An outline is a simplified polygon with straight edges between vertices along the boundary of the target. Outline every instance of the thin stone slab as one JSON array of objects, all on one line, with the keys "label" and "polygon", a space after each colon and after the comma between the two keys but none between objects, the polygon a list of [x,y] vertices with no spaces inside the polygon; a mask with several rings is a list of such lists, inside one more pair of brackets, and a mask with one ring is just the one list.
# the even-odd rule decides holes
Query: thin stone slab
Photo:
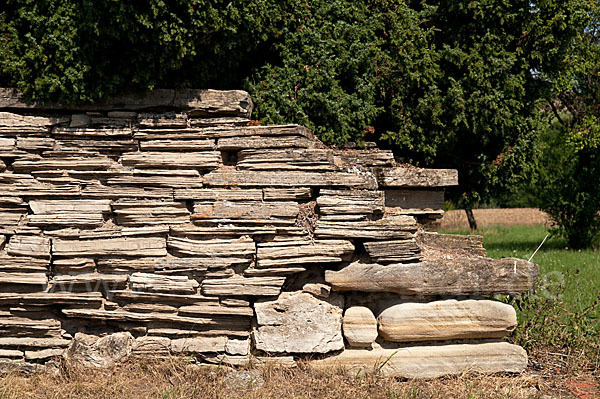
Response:
[{"label": "thin stone slab", "polygon": [[45,137],[17,137],[17,141],[16,145],[17,149],[27,151],[39,151],[50,150],[54,149],[55,144],[55,140],[53,138]]},{"label": "thin stone slab", "polygon": [[276,266],[278,267],[266,268],[257,268],[251,267],[244,270],[243,275],[246,277],[252,277],[275,276],[285,276],[293,274],[300,273],[306,271],[305,267],[294,266],[290,267],[286,267]]},{"label": "thin stone slab", "polygon": [[[209,266],[214,265],[214,262],[207,261],[202,258],[193,257],[189,258],[183,258],[171,256],[159,257],[121,258],[102,258],[97,260],[98,270],[102,272],[115,273],[150,272],[151,273],[156,272],[177,274],[178,273],[191,273],[193,274],[206,272]],[[54,265],[57,265],[55,260]]]},{"label": "thin stone slab", "polygon": [[[190,139],[216,139],[234,137],[254,137],[258,136],[265,137],[294,136],[302,136],[311,139],[315,138],[310,130],[302,126],[293,125],[242,126],[221,126],[202,128],[192,128],[148,129],[139,129],[134,134],[134,138],[142,140],[171,139],[185,140]],[[196,124],[194,119],[190,120],[192,126]]]},{"label": "thin stone slab", "polygon": [[0,285],[37,286],[39,287],[39,291],[44,291],[48,282],[48,279],[46,273],[33,272],[29,273],[15,272],[0,272]]},{"label": "thin stone slab", "polygon": [[248,149],[265,149],[296,148],[301,149],[314,147],[316,143],[313,140],[300,135],[296,136],[279,136],[275,137],[253,136],[240,136],[219,138],[217,141],[217,149],[224,151],[236,151]]},{"label": "thin stone slab", "polygon": [[427,250],[444,251],[450,251],[454,253],[459,253],[472,256],[486,256],[486,251],[483,245],[483,237],[475,235],[466,235],[444,234],[429,232],[422,232],[416,236],[419,245]]},{"label": "thin stone slab", "polygon": [[426,190],[412,189],[384,189],[385,205],[386,211],[390,212],[399,213],[405,212],[408,213],[416,213],[416,210],[429,210],[433,213],[442,212],[444,203],[444,191],[431,189]]},{"label": "thin stone slab", "polygon": [[378,172],[377,177],[379,184],[383,187],[441,187],[454,186],[458,185],[458,174],[457,170],[451,169],[425,169],[413,167],[397,167],[395,168],[383,169]]},{"label": "thin stone slab", "polygon": [[257,267],[262,268],[285,267],[285,266],[309,264],[314,263],[334,263],[349,260],[354,252],[354,246],[351,241],[341,240],[319,240],[312,242],[304,240],[302,241],[291,241],[259,243],[257,246]]},{"label": "thin stone slab", "polygon": [[48,349],[29,351],[25,351],[25,361],[34,361],[47,360],[47,359],[60,357],[64,354],[64,349],[60,349],[48,348]]},{"label": "thin stone slab", "polygon": [[15,150],[16,148],[16,139],[11,137],[0,137],[0,152],[10,152]]},{"label": "thin stone slab", "polygon": [[15,160],[12,165],[14,171],[20,173],[25,172],[49,170],[104,170],[109,168],[113,165],[113,161],[109,158],[105,157],[80,157],[58,158],[43,158],[38,156]]},{"label": "thin stone slab", "polygon": [[247,320],[242,321],[232,318],[228,319],[220,318],[216,319],[211,317],[200,318],[194,317],[185,317],[164,313],[154,312],[156,313],[147,313],[127,312],[123,310],[114,311],[110,311],[98,309],[65,309],[60,310],[65,317],[93,320],[102,320],[123,322],[152,323],[158,322],[167,324],[173,326],[196,326],[204,328],[219,329],[223,330],[229,328],[238,328],[242,327],[247,328]]},{"label": "thin stone slab", "polygon": [[230,306],[222,306],[209,303],[204,304],[181,306],[178,310],[178,314],[182,316],[192,316],[215,315],[246,317],[252,317],[254,314],[252,307],[248,306],[244,307],[238,306],[234,307]]},{"label": "thin stone slab", "polygon": [[250,149],[239,151],[238,158],[237,167],[241,169],[256,170],[289,170],[312,171],[332,171],[337,169],[334,163],[333,154],[331,150],[325,149],[286,149],[276,150],[268,149],[264,150]]},{"label": "thin stone slab", "polygon": [[382,311],[378,317],[379,333],[384,339],[394,342],[428,341],[462,339],[501,338],[511,333],[517,325],[517,317],[514,308],[510,305],[496,301],[484,300],[445,300],[425,303],[404,303],[391,306]]},{"label": "thin stone slab", "polygon": [[202,180],[198,171],[193,169],[181,170],[166,170],[144,169],[136,169],[132,171],[121,172],[119,175],[106,179],[106,184],[111,185],[139,186],[144,187],[161,187],[177,189],[196,189],[202,187]]},{"label": "thin stone slab", "polygon": [[184,202],[148,201],[120,200],[113,203],[112,206],[116,224],[126,226],[143,226],[160,225],[181,224],[190,222],[190,214]]},{"label": "thin stone slab", "polygon": [[146,292],[137,292],[126,290],[112,290],[107,292],[108,299],[124,304],[137,302],[150,303],[177,304],[175,306],[180,306],[183,304],[193,305],[198,304],[205,304],[218,305],[219,301],[218,298],[210,297],[206,297],[199,295],[186,295],[166,293]]},{"label": "thin stone slab", "polygon": [[410,347],[395,349],[384,349],[366,350],[356,349],[346,350],[340,354],[321,360],[310,361],[311,366],[318,368],[343,367],[351,375],[379,370],[384,376],[413,379],[430,379],[450,375],[461,375],[469,372],[492,373],[520,373],[524,371],[527,365],[527,353],[521,347],[505,342],[492,343]]},{"label": "thin stone slab", "polygon": [[147,92],[142,95],[134,94],[123,94],[111,97],[107,102],[101,103],[75,105],[52,103],[41,104],[26,102],[21,92],[11,88],[1,88],[0,93],[0,109],[22,109],[55,110],[98,111],[128,110],[137,111],[148,109],[167,108],[174,108],[188,111],[192,115],[228,115],[249,118],[252,110],[252,102],[248,93],[241,90],[209,90],[187,89],[176,90],[168,89],[155,89]]},{"label": "thin stone slab", "polygon": [[421,251],[415,239],[410,239],[406,240],[397,240],[375,241],[371,241],[363,243],[365,249],[370,258],[379,263],[415,262],[421,259]]},{"label": "thin stone slab", "polygon": [[[0,132],[6,134],[14,134],[18,133],[22,134],[43,133],[47,133],[51,126],[67,122],[68,119],[57,117],[49,117],[22,115],[9,112],[0,112]],[[8,96],[12,89],[0,89],[0,109],[7,108],[2,106],[7,103],[5,95]]]},{"label": "thin stone slab", "polygon": [[130,287],[132,291],[143,291],[169,293],[190,294],[195,294],[199,284],[196,280],[190,279],[186,276],[168,276],[149,273],[141,273],[133,273],[129,279]]},{"label": "thin stone slab", "polygon": [[263,198],[263,192],[259,189],[217,189],[207,188],[197,189],[186,187],[188,188],[176,188],[174,192],[174,198],[178,200],[183,199],[190,199],[200,201],[261,201]]},{"label": "thin stone slab", "polygon": [[49,338],[27,337],[0,337],[0,347],[37,348],[52,348],[67,347],[71,341],[65,339],[57,338]]},{"label": "thin stone slab", "polygon": [[486,258],[462,258],[443,258],[416,263],[384,265],[355,262],[338,271],[325,270],[325,279],[336,291],[392,292],[404,295],[480,295],[517,294],[525,292],[532,288],[537,280],[540,268],[535,264],[521,259],[513,258],[496,259]]},{"label": "thin stone slab", "polygon": [[260,225],[244,225],[240,226],[228,225],[208,225],[204,226],[194,225],[176,225],[170,227],[171,236],[178,237],[182,236],[185,237],[209,239],[216,237],[245,236],[285,234],[298,235],[302,234],[302,230],[296,227],[277,225],[266,226]]},{"label": "thin stone slab", "polygon": [[37,292],[35,293],[0,293],[0,302],[4,304],[26,306],[24,305],[35,306],[62,305],[71,305],[95,307],[99,308],[103,301],[101,292],[74,293],[68,292]]},{"label": "thin stone slab", "polygon": [[[49,271],[50,259],[48,258],[35,258],[27,256],[9,256],[5,254],[0,254],[0,271],[7,272],[45,272]],[[3,240],[0,238],[0,247]]]},{"label": "thin stone slab", "polygon": [[396,165],[394,158],[393,152],[389,150],[372,149],[368,150],[342,149],[333,151],[335,157],[336,165],[347,167],[356,167],[356,166],[372,168],[391,167]]},{"label": "thin stone slab", "polygon": [[187,113],[165,113],[161,114],[147,113],[143,113],[138,115],[137,126],[141,128],[187,128],[189,121]]},{"label": "thin stone slab", "polygon": [[286,125],[276,125],[254,126],[247,126],[231,128],[224,128],[220,127],[204,130],[210,137],[220,138],[237,137],[254,137],[258,136],[265,137],[298,136],[313,140],[314,136],[311,130],[303,126],[294,124],[288,124]]},{"label": "thin stone slab", "polygon": [[304,200],[312,198],[312,188],[294,188],[282,189],[266,188],[261,191],[263,191],[263,199],[266,201],[273,201],[277,200],[281,201],[292,200]]},{"label": "thin stone slab", "polygon": [[[129,303],[122,306],[122,309],[129,312],[142,313],[160,313],[177,314],[177,308],[173,306],[163,304],[139,303]],[[107,305],[105,302],[105,309],[110,310],[117,310],[119,306],[113,306],[113,309],[107,309]]]},{"label": "thin stone slab", "polygon": [[212,186],[254,187],[340,187],[373,189],[377,187],[376,183],[372,175],[344,172],[308,172],[290,171],[286,172],[256,171],[217,170],[204,175],[203,185]]},{"label": "thin stone slab", "polygon": [[58,230],[53,230],[45,231],[46,235],[58,238],[72,238],[85,240],[107,238],[115,238],[130,237],[147,236],[166,235],[169,231],[169,226],[156,226],[132,227],[113,227],[101,228],[93,230],[84,230],[69,228]]},{"label": "thin stone slab", "polygon": [[29,201],[29,205],[34,214],[65,214],[74,213],[78,214],[87,213],[111,213],[110,200],[33,200]]},{"label": "thin stone slab", "polygon": [[171,340],[166,337],[157,337],[143,336],[136,338],[132,348],[132,355],[145,357],[152,356],[152,357],[156,356],[167,357],[170,353],[170,348]]},{"label": "thin stone slab", "polygon": [[278,202],[238,201],[217,201],[212,203],[198,202],[194,202],[194,212],[191,217],[197,223],[207,222],[222,223],[226,224],[229,223],[274,224],[294,224],[300,208],[296,202]]},{"label": "thin stone slab", "polygon": [[235,264],[247,264],[256,252],[255,244],[253,240],[248,238],[232,239],[195,240],[173,237],[168,237],[168,247],[177,254],[191,256],[206,258],[206,264],[212,264],[216,267],[222,267]]},{"label": "thin stone slab", "polygon": [[102,291],[120,289],[127,287],[128,275],[121,275],[94,273],[80,273],[82,274],[66,275],[60,275],[54,276],[50,282],[52,290],[71,292],[74,289],[84,290],[88,292],[95,291]]},{"label": "thin stone slab", "polygon": [[396,216],[377,220],[357,221],[344,222],[334,221],[323,221],[319,220],[316,227],[315,234],[318,238],[341,238],[346,239],[359,238],[379,240],[400,239],[409,239],[414,237],[414,234],[417,229],[417,224],[415,218],[410,216]]},{"label": "thin stone slab", "polygon": [[213,150],[217,148],[214,140],[210,139],[182,140],[166,139],[164,140],[144,140],[140,142],[140,149],[143,151],[188,151],[192,152],[200,150]]},{"label": "thin stone slab", "polygon": [[249,95],[246,91],[238,90],[218,90],[206,89],[202,90],[194,89],[181,89],[174,91],[175,95],[173,102],[173,107],[185,110],[188,110],[188,114],[193,117],[202,116],[208,116],[225,115],[246,118],[250,118],[252,113],[253,105],[252,101]]},{"label": "thin stone slab", "polygon": [[222,296],[278,296],[285,281],[285,277],[233,277],[225,279],[208,279],[203,281],[201,285],[201,291],[203,295]]},{"label": "thin stone slab", "polygon": [[91,139],[119,139],[119,140],[131,138],[133,134],[133,129],[130,127],[116,127],[98,128],[76,127],[55,127],[52,131],[53,135],[59,139],[72,139],[76,138]]},{"label": "thin stone slab", "polygon": [[145,152],[127,153],[123,154],[120,160],[124,166],[133,166],[137,168],[177,168],[184,169],[188,168],[195,169],[215,169],[222,165],[221,153],[216,151],[203,151],[199,152]]},{"label": "thin stone slab", "polygon": [[28,215],[27,220],[27,224],[30,226],[63,226],[86,227],[98,227],[102,226],[104,222],[104,218],[102,214],[95,214],[91,213],[85,214],[72,214],[60,213],[62,214],[44,215]]},{"label": "thin stone slab", "polygon": [[209,117],[195,118],[193,117],[188,120],[190,127],[231,127],[246,126],[250,121],[250,119],[243,117]]},{"label": "thin stone slab", "polygon": [[108,186],[100,184],[90,184],[81,189],[81,196],[84,198],[119,199],[127,198],[144,199],[160,199],[173,200],[173,188],[141,187],[136,187]]},{"label": "thin stone slab", "polygon": [[171,341],[171,350],[175,353],[195,353],[218,352],[224,352],[227,342],[227,337],[195,337],[193,338],[189,338],[175,339]]},{"label": "thin stone slab", "polygon": [[310,294],[301,292],[284,292],[276,300],[254,303],[258,325],[252,332],[253,341],[256,349],[271,353],[327,353],[345,348],[342,333],[342,316],[343,300],[339,297],[326,300],[319,299]]},{"label": "thin stone slab", "polygon": [[57,256],[70,256],[74,257],[89,256],[157,256],[167,256],[166,239],[159,237],[124,237],[120,238],[87,240],[64,240],[56,238],[53,239],[53,254]]},{"label": "thin stone slab", "polygon": [[61,324],[58,320],[52,319],[32,319],[25,317],[0,317],[0,335],[4,336],[21,337],[49,337],[60,338],[61,334]]},{"label": "thin stone slab", "polygon": [[115,152],[117,153],[134,151],[138,149],[138,143],[132,139],[119,137],[108,140],[93,140],[82,138],[64,138],[56,139],[55,149],[58,151],[71,151],[75,150],[109,152]]},{"label": "thin stone slab", "polygon": [[34,178],[29,174],[7,173],[0,173],[0,184],[2,185],[3,195],[13,197],[49,197],[62,196],[77,197],[80,193],[80,189],[78,185],[62,185],[44,184]]},{"label": "thin stone slab", "polygon": [[8,254],[12,256],[28,256],[37,258],[50,259],[50,239],[48,238],[36,236],[25,236],[15,235],[10,238],[6,248]]},{"label": "thin stone slab", "polygon": [[355,190],[326,190],[320,190],[317,200],[317,204],[319,208],[319,213],[325,215],[350,215],[357,214],[366,216],[376,214],[382,214],[384,209],[384,201],[383,192],[377,191]]},{"label": "thin stone slab", "polygon": [[55,274],[70,274],[91,273],[95,270],[96,264],[94,260],[89,258],[67,258],[65,259],[57,259],[53,260],[53,266]]}]

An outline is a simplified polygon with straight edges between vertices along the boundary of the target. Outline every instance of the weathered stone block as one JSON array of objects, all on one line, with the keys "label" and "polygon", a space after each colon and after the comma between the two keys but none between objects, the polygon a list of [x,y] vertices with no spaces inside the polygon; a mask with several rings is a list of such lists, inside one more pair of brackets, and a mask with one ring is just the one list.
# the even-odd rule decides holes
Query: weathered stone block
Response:
[{"label": "weathered stone block", "polygon": [[258,326],[252,333],[253,341],[257,349],[270,353],[325,353],[342,349],[344,345],[341,331],[343,302],[340,297],[334,297],[327,300],[321,300],[307,293],[298,292],[282,293],[277,300],[255,303],[255,308]]},{"label": "weathered stone block", "polygon": [[344,336],[351,347],[370,347],[376,339],[378,335],[377,326],[377,321],[372,311],[368,308],[361,306],[352,306],[344,311],[343,322],[343,330]]}]

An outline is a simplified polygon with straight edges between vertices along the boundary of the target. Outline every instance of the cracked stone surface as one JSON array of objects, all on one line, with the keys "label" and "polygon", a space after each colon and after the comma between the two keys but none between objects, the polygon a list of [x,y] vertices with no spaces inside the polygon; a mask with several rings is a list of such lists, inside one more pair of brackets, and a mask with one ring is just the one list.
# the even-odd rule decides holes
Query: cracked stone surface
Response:
[{"label": "cracked stone surface", "polygon": [[105,336],[100,338],[95,336],[81,333],[77,333],[66,353],[67,358],[86,367],[107,368],[111,367],[131,354],[134,342],[133,336],[128,332],[120,332]]},{"label": "cracked stone surface", "polygon": [[344,345],[342,334],[342,320],[343,298],[337,295],[326,299],[319,299],[310,294],[303,292],[281,293],[277,300],[255,303],[258,327],[253,330],[252,337],[257,349],[270,353],[326,353],[343,349]]}]

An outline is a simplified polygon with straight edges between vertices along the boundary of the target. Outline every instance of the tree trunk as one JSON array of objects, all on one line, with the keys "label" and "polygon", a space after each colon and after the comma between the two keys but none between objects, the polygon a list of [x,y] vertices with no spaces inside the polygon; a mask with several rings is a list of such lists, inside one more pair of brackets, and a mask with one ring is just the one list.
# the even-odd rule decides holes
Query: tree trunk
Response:
[{"label": "tree trunk", "polygon": [[470,208],[466,208],[465,211],[469,224],[470,230],[473,232],[478,230],[477,223],[473,213],[473,210]]}]

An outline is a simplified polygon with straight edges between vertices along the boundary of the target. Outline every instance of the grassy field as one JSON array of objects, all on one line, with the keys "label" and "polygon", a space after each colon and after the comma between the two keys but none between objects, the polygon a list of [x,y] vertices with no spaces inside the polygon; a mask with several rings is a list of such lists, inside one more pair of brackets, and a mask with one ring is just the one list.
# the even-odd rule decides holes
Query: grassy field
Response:
[{"label": "grassy field", "polygon": [[[562,238],[549,237],[531,261],[540,265],[540,279],[559,293],[564,304],[575,311],[580,312],[593,305],[600,295],[600,250],[570,250]],[[494,258],[513,257],[524,259],[529,259],[548,233],[544,226],[495,226],[481,229],[476,233],[483,236],[484,244],[489,256]],[[469,234],[469,230],[446,232],[446,233]],[[597,308],[591,312],[596,318],[600,317]]]}]

